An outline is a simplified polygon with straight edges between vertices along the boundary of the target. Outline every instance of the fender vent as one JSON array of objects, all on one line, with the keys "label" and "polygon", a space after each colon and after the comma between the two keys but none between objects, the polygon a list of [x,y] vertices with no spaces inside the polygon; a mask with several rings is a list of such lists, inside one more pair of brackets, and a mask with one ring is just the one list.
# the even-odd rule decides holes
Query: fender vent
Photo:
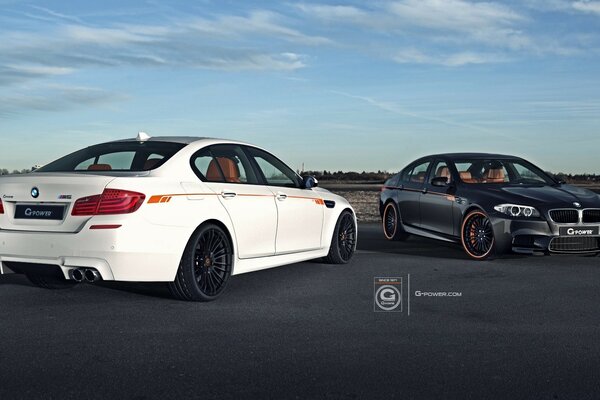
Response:
[{"label": "fender vent", "polygon": [[334,202],[336,201],[328,200],[324,200],[324,202],[327,208],[334,208],[336,203]]}]

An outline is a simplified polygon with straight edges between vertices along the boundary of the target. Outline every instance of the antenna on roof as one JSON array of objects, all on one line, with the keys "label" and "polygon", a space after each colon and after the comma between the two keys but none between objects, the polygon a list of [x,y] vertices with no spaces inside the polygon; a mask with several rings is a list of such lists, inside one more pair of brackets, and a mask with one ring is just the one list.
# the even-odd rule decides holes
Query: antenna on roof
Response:
[{"label": "antenna on roof", "polygon": [[142,142],[149,140],[151,137],[151,136],[144,132],[140,131],[137,136],[137,141]]}]

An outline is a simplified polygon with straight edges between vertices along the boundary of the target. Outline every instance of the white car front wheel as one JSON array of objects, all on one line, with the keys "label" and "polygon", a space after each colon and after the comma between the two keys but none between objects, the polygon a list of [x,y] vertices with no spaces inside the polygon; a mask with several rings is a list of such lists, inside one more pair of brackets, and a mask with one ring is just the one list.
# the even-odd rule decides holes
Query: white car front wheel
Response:
[{"label": "white car front wheel", "polygon": [[351,211],[345,209],[340,216],[336,224],[333,235],[329,253],[325,259],[326,262],[332,264],[345,264],[349,262],[353,256],[356,248],[357,229],[354,216]]}]

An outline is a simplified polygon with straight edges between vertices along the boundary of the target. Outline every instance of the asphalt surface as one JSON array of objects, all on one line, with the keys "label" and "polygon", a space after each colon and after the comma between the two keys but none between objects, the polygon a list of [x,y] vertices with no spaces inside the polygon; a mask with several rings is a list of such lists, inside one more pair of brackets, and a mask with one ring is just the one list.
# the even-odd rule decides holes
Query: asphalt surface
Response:
[{"label": "asphalt surface", "polygon": [[[216,302],[205,304],[174,301],[161,284],[121,284],[83,285],[69,291],[51,291],[35,288],[21,275],[0,276],[0,399],[41,398],[68,399],[94,398],[145,399],[155,398],[246,399],[377,399],[381,398],[466,399],[598,399],[600,392],[600,258],[567,256],[536,257],[512,256],[484,263],[467,260],[458,247],[420,239],[397,244],[384,241],[377,224],[360,226],[359,251],[349,266],[335,266],[309,262],[233,277],[226,294]],[[402,312],[374,312],[373,277],[403,277],[404,299]],[[414,292],[461,292],[461,297],[416,297]],[[410,273],[410,316],[406,297]]]}]

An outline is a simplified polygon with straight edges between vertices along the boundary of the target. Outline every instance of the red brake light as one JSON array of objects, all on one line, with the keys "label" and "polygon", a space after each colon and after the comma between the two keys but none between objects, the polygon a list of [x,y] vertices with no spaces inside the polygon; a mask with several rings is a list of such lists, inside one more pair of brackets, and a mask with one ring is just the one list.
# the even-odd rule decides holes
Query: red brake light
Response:
[{"label": "red brake light", "polygon": [[0,214],[4,214],[4,209],[3,204],[1,199],[0,201]]},{"label": "red brake light", "polygon": [[101,195],[91,196],[82,198],[77,200],[72,211],[72,216],[90,216],[95,215],[100,201]]},{"label": "red brake light", "polygon": [[105,189],[101,195],[91,196],[79,199],[75,203],[72,213],[73,216],[83,216],[104,215],[125,214],[132,213],[138,210],[145,200],[145,195],[140,193],[129,191],[113,189]]}]

